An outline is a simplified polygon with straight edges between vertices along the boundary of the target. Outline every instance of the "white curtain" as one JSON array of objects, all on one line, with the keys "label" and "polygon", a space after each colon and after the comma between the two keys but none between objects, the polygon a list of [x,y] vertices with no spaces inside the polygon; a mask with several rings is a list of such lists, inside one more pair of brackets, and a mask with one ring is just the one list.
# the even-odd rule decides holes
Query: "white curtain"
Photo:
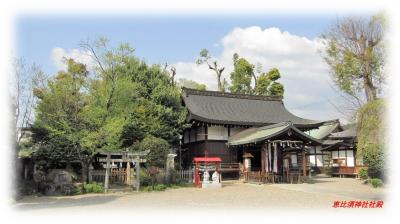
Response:
[{"label": "white curtain", "polygon": [[268,170],[270,173],[271,170],[269,169],[273,167],[270,167],[272,157],[271,159],[271,148],[272,144],[270,142],[269,144],[268,151],[269,149],[268,156],[268,162],[269,160],[268,165]]},{"label": "white curtain", "polygon": [[269,172],[269,156],[268,151],[269,145],[267,146],[268,148],[263,150],[265,150],[266,151],[265,156],[265,168],[266,170],[264,171]]},{"label": "white curtain", "polygon": [[277,159],[277,144],[275,144],[274,147],[274,163],[273,172],[277,173],[278,172]]}]

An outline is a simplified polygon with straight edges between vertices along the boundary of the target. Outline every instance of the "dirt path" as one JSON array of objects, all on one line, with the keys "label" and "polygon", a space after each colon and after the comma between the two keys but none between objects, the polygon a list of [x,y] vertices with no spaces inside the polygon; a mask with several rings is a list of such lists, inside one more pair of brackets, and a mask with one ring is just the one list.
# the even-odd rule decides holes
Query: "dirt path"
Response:
[{"label": "dirt path", "polygon": [[334,201],[349,200],[375,200],[382,199],[384,193],[384,189],[374,189],[368,186],[363,185],[359,181],[352,179],[329,178],[314,184],[287,184],[265,185],[234,183],[225,183],[224,187],[220,189],[211,189],[185,188],[171,189],[161,192],[122,193],[104,194],[91,194],[68,197],[27,197],[15,203],[13,207],[20,210],[50,211],[68,209],[68,211],[80,211],[84,209],[98,210],[123,209],[147,210],[160,209],[164,210],[187,209],[197,210],[202,209],[217,209],[222,210],[243,209],[262,210],[266,208],[288,208],[304,209],[315,208],[322,209],[331,208]]}]

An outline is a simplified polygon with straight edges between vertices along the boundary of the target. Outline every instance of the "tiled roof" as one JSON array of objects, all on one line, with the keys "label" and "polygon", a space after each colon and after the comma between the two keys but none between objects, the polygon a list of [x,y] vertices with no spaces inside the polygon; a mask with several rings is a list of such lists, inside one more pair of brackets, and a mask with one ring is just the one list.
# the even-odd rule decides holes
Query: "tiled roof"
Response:
[{"label": "tiled roof", "polygon": [[306,134],[300,130],[293,126],[292,122],[282,122],[282,123],[266,126],[255,128],[250,128],[236,134],[230,137],[229,137],[227,145],[234,146],[248,144],[253,144],[267,140],[281,135],[286,133],[290,131],[293,134],[305,141],[309,141],[315,143],[321,144],[320,140],[314,138]]},{"label": "tiled roof", "polygon": [[338,120],[334,120],[332,121],[328,121],[323,124],[319,127],[315,129],[310,130],[308,134],[313,137],[319,139],[323,139],[330,135],[332,132],[336,130],[339,126],[340,125]]},{"label": "tiled roof", "polygon": [[212,91],[200,91],[191,89],[183,88],[182,99],[189,112],[188,120],[194,120],[206,123],[220,124],[237,125],[262,126],[280,123],[281,122],[289,121],[299,128],[315,128],[324,123],[322,122],[301,118],[290,113],[285,107],[281,97],[274,97],[227,93]]}]

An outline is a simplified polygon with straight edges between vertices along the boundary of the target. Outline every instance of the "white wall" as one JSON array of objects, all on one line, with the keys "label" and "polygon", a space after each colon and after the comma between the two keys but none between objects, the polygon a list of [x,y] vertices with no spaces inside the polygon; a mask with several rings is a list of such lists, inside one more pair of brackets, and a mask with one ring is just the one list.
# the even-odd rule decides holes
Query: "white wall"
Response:
[{"label": "white wall", "polygon": [[310,166],[311,165],[313,168],[316,164],[315,163],[315,155],[309,155]]},{"label": "white wall", "polygon": [[335,150],[337,151],[332,151],[332,159],[347,159],[347,167],[354,167],[355,165],[355,156],[353,152],[353,150]]},{"label": "white wall", "polygon": [[322,155],[318,155],[316,156],[317,162],[316,166],[317,164],[317,167],[322,167],[323,165],[323,156]]},{"label": "white wall", "polygon": [[228,138],[228,128],[221,126],[212,126],[208,127],[208,139],[213,140],[227,140]]},{"label": "white wall", "polygon": [[353,150],[347,150],[347,166],[350,167],[354,167],[355,163],[354,165],[354,155]]}]

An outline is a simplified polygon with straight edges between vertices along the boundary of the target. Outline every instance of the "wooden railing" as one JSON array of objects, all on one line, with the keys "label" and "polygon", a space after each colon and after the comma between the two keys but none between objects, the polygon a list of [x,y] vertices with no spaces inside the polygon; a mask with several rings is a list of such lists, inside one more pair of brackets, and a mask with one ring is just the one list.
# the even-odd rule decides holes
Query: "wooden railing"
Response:
[{"label": "wooden railing", "polygon": [[350,167],[346,167],[340,166],[342,167],[332,167],[332,175],[335,176],[343,177],[344,176],[350,176],[357,177],[358,173],[359,170],[363,168],[367,168],[367,166],[360,166]]}]

